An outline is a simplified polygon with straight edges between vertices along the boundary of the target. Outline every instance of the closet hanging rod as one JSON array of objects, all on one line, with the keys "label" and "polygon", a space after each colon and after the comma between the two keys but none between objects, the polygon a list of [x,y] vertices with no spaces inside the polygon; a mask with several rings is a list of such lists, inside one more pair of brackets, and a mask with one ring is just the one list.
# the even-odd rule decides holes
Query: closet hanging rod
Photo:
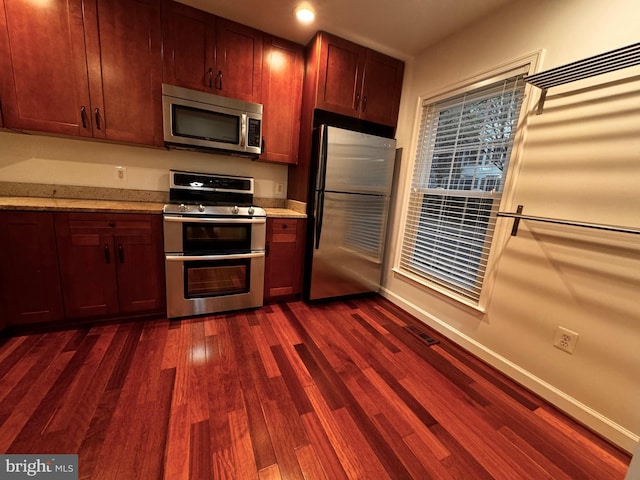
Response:
[{"label": "closet hanging rod", "polygon": [[538,115],[542,110],[548,89],[556,86],[622,69],[640,65],[640,43],[637,43],[597,55],[548,70],[530,76],[526,76],[524,80],[542,90],[538,106]]},{"label": "closet hanging rod", "polygon": [[511,233],[512,237],[517,235],[520,220],[526,220],[571,226],[609,231],[621,233],[640,234],[640,228],[625,227],[614,225],[601,224],[568,220],[544,217],[525,215],[522,214],[523,209],[523,205],[518,205],[517,209],[515,213],[509,212],[497,212],[498,217],[514,218],[514,221]]}]

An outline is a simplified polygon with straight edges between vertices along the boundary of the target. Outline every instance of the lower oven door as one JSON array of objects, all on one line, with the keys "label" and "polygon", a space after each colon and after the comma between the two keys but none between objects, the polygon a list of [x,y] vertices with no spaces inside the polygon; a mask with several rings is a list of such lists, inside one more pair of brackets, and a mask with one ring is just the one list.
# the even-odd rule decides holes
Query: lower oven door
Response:
[{"label": "lower oven door", "polygon": [[216,255],[165,255],[165,261],[167,296],[167,316],[171,318],[214,313],[262,306],[263,300],[265,257],[264,251],[242,254]]}]

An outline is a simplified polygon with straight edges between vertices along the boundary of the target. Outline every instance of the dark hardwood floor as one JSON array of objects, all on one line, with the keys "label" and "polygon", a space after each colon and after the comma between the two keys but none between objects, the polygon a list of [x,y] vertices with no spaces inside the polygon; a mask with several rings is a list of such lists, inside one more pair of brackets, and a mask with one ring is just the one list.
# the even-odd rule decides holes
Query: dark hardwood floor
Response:
[{"label": "dark hardwood floor", "polygon": [[[391,479],[623,479],[631,459],[492,369],[433,332],[383,298],[377,297],[312,306],[297,302],[270,305],[261,309],[177,321],[157,320],[13,337],[0,346],[0,453],[78,453],[81,479],[365,479],[370,480]],[[429,346],[427,335],[441,342]]]}]

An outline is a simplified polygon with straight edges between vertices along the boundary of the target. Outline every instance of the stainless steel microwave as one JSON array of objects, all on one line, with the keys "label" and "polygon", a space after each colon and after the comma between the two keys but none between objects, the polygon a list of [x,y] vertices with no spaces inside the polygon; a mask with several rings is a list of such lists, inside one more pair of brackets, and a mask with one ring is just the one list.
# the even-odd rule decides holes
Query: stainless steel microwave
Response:
[{"label": "stainless steel microwave", "polygon": [[205,149],[252,157],[256,157],[261,153],[262,137],[262,105],[174,86],[163,84],[162,89],[164,139],[166,146],[187,149]]}]

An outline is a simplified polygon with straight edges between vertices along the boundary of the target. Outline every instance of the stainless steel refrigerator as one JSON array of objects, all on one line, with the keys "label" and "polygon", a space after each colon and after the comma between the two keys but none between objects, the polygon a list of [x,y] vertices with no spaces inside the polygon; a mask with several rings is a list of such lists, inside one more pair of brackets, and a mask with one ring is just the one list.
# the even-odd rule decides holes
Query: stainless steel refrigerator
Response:
[{"label": "stainless steel refrigerator", "polygon": [[394,167],[396,140],[328,126],[322,124],[316,137],[317,166],[312,179],[315,187],[310,202],[309,232],[304,287],[304,298],[309,301],[378,291],[380,285],[384,247]]}]

